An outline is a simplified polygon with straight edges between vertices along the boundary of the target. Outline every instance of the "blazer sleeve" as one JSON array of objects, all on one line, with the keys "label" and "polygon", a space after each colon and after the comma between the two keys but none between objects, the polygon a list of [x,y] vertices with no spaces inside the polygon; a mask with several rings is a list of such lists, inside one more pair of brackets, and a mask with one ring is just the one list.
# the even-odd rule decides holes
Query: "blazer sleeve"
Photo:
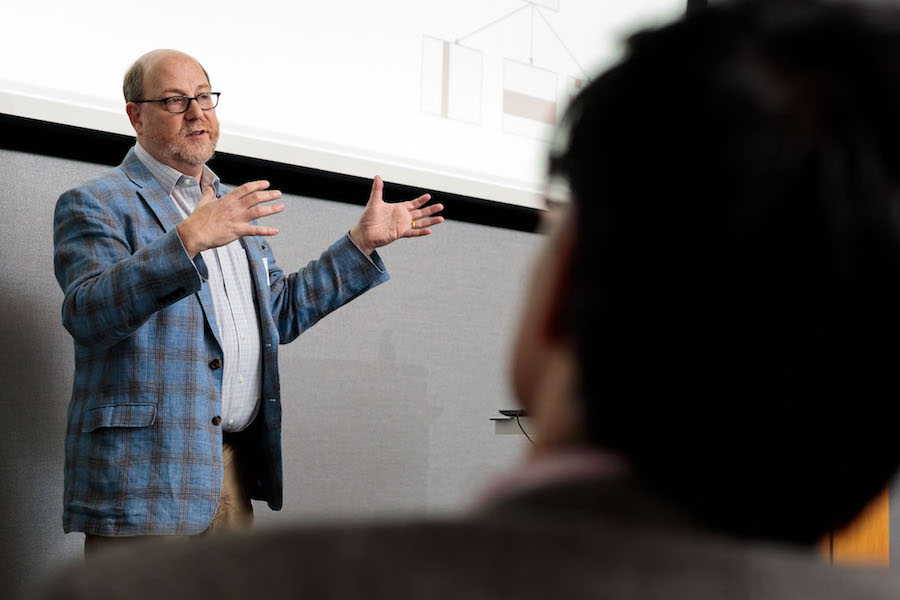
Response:
[{"label": "blazer sleeve", "polygon": [[297,272],[287,275],[277,265],[269,244],[265,244],[270,284],[269,288],[272,314],[282,344],[292,341],[326,315],[347,303],[366,291],[390,279],[383,262],[377,252],[368,257],[359,250],[346,234],[321,254],[319,258]]},{"label": "blazer sleeve", "polygon": [[65,192],[58,200],[54,217],[54,270],[64,294],[62,321],[77,343],[89,347],[108,347],[127,337],[156,312],[199,290],[201,286],[200,273],[205,273],[205,266],[199,256],[196,264],[188,257],[176,229],[172,229],[139,248],[135,248],[133,222],[139,220],[138,214],[119,215],[113,214],[108,203],[100,200],[99,195],[109,195],[89,188],[81,187]]}]

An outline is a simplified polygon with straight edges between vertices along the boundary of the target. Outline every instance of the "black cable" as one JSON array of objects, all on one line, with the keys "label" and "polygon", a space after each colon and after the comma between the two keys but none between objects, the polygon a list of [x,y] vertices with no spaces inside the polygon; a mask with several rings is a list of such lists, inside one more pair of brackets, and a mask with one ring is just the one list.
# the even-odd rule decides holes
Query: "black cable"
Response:
[{"label": "black cable", "polygon": [[525,436],[532,445],[534,445],[534,443],[521,424],[518,414],[515,418],[518,425],[520,429]]}]

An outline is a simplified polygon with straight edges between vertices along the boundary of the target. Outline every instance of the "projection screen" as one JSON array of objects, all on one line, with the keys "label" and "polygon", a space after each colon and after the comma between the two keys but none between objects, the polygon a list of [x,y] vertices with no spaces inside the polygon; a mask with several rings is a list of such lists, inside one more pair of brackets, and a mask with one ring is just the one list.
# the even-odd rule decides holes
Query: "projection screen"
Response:
[{"label": "projection screen", "polygon": [[388,181],[530,207],[540,207],[546,157],[555,127],[572,95],[621,54],[623,37],[636,28],[665,22],[683,13],[685,0],[469,0],[303,1],[288,3],[276,0],[124,3],[111,0],[8,2],[0,11],[6,26],[0,45],[0,113],[133,136],[123,108],[121,77],[134,59],[153,48],[177,48],[197,57],[210,74],[213,90],[223,93],[217,112],[222,125],[220,151],[362,177],[380,174]]}]

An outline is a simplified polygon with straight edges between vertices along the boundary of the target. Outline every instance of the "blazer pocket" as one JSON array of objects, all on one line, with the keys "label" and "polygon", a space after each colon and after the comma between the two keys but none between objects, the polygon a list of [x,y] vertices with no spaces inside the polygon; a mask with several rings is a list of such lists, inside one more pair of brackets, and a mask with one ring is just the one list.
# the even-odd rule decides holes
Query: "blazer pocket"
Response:
[{"label": "blazer pocket", "polygon": [[128,427],[132,428],[149,426],[155,423],[157,414],[157,408],[155,404],[130,403],[101,406],[93,408],[83,414],[81,432],[91,432],[103,427]]}]

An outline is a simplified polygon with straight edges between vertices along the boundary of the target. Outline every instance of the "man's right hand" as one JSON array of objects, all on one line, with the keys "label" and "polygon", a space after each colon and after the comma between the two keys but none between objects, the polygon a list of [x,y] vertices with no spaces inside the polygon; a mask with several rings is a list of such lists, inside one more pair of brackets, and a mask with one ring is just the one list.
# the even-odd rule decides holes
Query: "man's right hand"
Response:
[{"label": "man's right hand", "polygon": [[217,200],[212,186],[206,188],[200,201],[190,216],[176,227],[186,251],[192,259],[203,250],[223,246],[243,236],[273,236],[279,232],[276,228],[251,225],[251,221],[280,212],[286,207],[282,204],[266,205],[264,203],[280,198],[282,193],[277,190],[268,190],[269,181],[255,181],[244,184]]}]

